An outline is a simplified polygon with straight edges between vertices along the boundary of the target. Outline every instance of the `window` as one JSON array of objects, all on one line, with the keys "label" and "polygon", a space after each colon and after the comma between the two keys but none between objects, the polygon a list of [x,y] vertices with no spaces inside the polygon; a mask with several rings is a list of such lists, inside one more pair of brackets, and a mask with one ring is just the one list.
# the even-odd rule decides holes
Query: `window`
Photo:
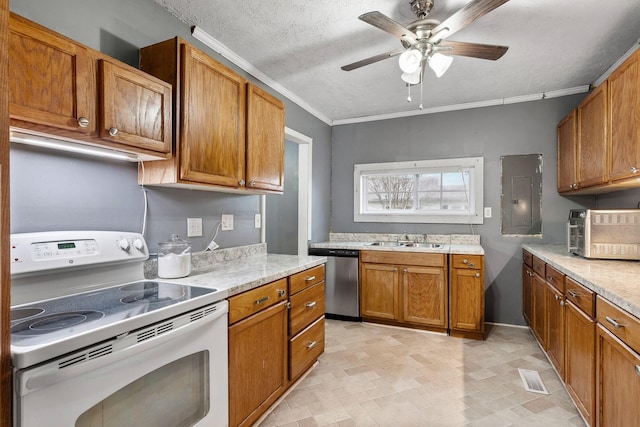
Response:
[{"label": "window", "polygon": [[483,157],[464,158],[369,164],[354,165],[354,222],[393,222],[482,224],[482,217],[483,197]]}]

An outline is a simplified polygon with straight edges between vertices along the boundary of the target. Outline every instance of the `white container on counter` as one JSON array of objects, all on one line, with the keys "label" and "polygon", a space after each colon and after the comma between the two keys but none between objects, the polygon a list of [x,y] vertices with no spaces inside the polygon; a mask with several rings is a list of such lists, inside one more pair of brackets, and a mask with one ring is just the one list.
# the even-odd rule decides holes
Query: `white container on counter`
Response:
[{"label": "white container on counter", "polygon": [[180,239],[178,235],[174,234],[171,239],[165,242],[159,243],[158,254],[158,277],[168,279],[186,277],[191,273],[191,246],[190,242]]}]

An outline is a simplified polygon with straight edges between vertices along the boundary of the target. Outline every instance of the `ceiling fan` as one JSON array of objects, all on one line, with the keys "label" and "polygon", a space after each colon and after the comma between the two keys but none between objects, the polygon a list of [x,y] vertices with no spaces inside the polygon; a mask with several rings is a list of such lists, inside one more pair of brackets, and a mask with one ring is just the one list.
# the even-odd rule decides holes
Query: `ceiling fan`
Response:
[{"label": "ceiling fan", "polygon": [[422,83],[426,64],[440,77],[450,66],[453,59],[450,55],[471,57],[489,60],[496,60],[503,56],[508,50],[507,46],[492,45],[445,40],[450,36],[508,1],[509,0],[473,0],[442,22],[426,18],[433,6],[435,0],[412,0],[410,4],[412,10],[418,19],[405,27],[378,11],[367,12],[357,18],[384,31],[400,39],[403,47],[355,62],[341,67],[342,70],[350,71],[392,57],[399,55],[399,64],[403,73],[401,77],[409,86]]}]

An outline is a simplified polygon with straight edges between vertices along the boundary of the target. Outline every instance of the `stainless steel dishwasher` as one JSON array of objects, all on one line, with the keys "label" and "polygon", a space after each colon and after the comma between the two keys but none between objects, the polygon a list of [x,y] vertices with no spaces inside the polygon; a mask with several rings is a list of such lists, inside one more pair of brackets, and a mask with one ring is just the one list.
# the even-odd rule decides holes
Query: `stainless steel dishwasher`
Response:
[{"label": "stainless steel dishwasher", "polygon": [[358,264],[359,254],[359,250],[321,248],[309,248],[309,255],[327,256],[327,260],[325,278],[325,312],[327,318],[356,321],[361,321],[359,306]]}]

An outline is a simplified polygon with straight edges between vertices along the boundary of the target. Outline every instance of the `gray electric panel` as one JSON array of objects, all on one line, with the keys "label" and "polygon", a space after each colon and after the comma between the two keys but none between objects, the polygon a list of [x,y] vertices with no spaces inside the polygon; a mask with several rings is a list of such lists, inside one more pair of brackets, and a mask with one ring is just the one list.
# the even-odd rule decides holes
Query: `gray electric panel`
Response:
[{"label": "gray electric panel", "polygon": [[541,205],[542,191],[542,154],[530,154],[528,155],[510,155],[501,157],[502,173],[501,216],[501,231],[503,235],[542,235]]}]

